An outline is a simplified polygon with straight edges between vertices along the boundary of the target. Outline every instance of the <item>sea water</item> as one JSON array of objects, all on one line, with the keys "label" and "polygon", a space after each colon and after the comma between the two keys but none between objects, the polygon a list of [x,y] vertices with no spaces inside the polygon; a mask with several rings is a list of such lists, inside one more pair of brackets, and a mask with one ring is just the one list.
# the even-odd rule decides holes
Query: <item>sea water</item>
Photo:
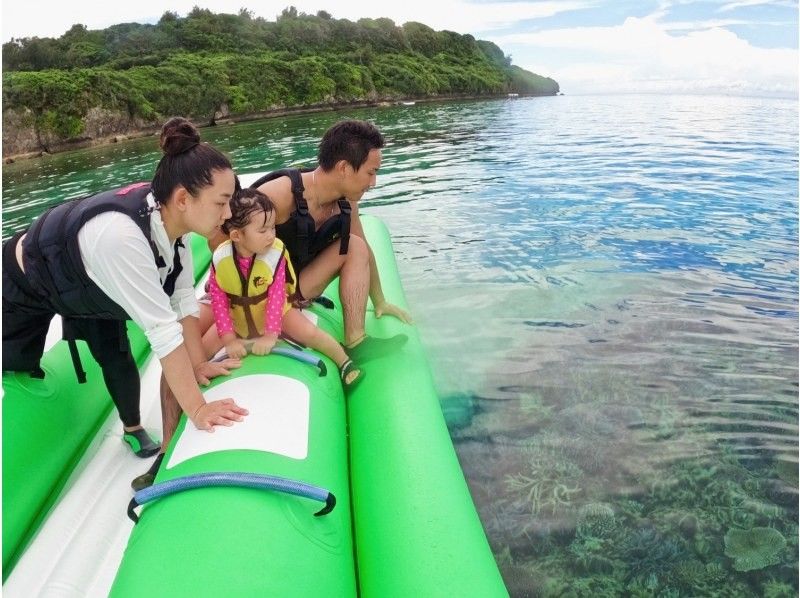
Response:
[{"label": "sea water", "polygon": [[[203,129],[203,137],[226,152],[240,172],[264,171],[288,165],[313,165],[317,140],[328,126],[344,116],[373,120],[388,138],[377,186],[363,197],[361,210],[382,217],[389,225],[410,307],[427,348],[451,433],[474,499],[508,589],[513,596],[797,596],[798,585],[798,108],[795,100],[734,97],[633,95],[526,98],[344,110]],[[3,237],[24,227],[43,209],[66,198],[150,178],[160,155],[153,137],[8,165],[3,168]]]}]

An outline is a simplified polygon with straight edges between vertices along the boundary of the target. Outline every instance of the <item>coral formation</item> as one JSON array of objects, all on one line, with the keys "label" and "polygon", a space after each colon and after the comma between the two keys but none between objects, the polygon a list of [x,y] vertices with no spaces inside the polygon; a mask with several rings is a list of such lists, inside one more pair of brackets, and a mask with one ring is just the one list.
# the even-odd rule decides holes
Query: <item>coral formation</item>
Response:
[{"label": "coral formation", "polygon": [[724,541],[726,555],[734,559],[734,569],[743,572],[761,569],[780,562],[779,554],[786,545],[786,539],[777,529],[765,527],[756,527],[748,530],[732,529],[725,534]]}]

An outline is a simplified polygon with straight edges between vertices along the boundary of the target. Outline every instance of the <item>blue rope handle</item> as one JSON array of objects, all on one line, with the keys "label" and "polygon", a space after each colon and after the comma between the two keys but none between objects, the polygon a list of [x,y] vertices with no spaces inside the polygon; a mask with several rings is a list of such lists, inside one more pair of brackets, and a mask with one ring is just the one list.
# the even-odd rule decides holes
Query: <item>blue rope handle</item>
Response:
[{"label": "blue rope handle", "polygon": [[[269,354],[276,354],[291,358],[296,360],[313,366],[319,368],[319,377],[327,376],[327,368],[324,362],[319,358],[305,351],[290,347],[273,347]],[[224,354],[219,357],[211,360],[213,362],[218,362],[228,358],[227,354]]]},{"label": "blue rope handle", "polygon": [[274,347],[270,352],[270,354],[277,354],[292,358],[319,368],[320,372],[319,376],[321,377],[327,375],[327,369],[325,363],[320,359],[304,351],[289,347]]},{"label": "blue rope handle", "polygon": [[264,474],[225,472],[211,472],[200,474],[196,474],[170,480],[137,491],[128,506],[128,515],[136,524],[139,518],[135,511],[136,507],[169,495],[196,488],[224,486],[229,487],[240,487],[279,491],[293,495],[325,502],[325,506],[313,515],[320,516],[330,513],[336,505],[336,498],[330,491],[302,482]]}]

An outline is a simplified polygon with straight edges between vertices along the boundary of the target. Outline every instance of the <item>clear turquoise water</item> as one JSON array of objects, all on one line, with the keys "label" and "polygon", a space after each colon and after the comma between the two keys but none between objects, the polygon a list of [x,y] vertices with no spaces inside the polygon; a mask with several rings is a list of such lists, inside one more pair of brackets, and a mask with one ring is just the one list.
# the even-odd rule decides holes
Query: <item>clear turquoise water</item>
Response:
[{"label": "clear turquoise water", "polygon": [[[720,97],[623,96],[563,97],[405,106],[292,117],[203,130],[204,137],[227,152],[242,173],[313,161],[317,139],[330,124],[344,115],[376,121],[389,139],[377,187],[365,197],[363,211],[383,217],[390,226],[409,302],[427,347],[455,445],[487,533],[512,596],[797,596],[798,584],[798,109],[795,101]],[[26,224],[47,205],[77,194],[150,177],[157,157],[154,138],[8,165],[3,170],[3,237]]]}]

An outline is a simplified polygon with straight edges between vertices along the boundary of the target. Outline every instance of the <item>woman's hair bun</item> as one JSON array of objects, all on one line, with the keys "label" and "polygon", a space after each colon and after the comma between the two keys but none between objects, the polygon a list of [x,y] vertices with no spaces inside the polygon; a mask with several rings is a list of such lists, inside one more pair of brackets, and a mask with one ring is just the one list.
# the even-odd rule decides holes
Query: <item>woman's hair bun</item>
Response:
[{"label": "woman's hair bun", "polygon": [[181,117],[174,117],[169,120],[163,125],[160,137],[160,146],[164,154],[174,156],[180,154],[189,150],[196,146],[200,143],[200,135],[195,126],[188,119]]}]

